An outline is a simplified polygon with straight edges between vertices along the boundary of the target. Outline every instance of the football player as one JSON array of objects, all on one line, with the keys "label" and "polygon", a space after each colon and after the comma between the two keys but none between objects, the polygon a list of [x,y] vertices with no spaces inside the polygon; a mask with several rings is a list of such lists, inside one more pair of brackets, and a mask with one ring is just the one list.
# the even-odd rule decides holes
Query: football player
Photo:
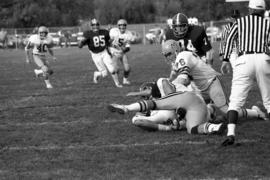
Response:
[{"label": "football player", "polygon": [[[184,48],[180,47],[176,41],[172,40],[167,40],[162,46],[162,53],[165,57],[166,62],[171,65],[170,81],[172,81],[177,77],[181,76],[182,80],[188,82],[192,80],[201,92],[204,99],[206,100],[211,99],[218,108],[219,108],[225,117],[228,109],[228,100],[223,88],[222,84],[218,76],[221,75],[217,72],[210,66],[201,61],[198,55],[192,52],[188,51],[183,51]],[[255,117],[263,120],[267,116],[256,106],[252,106],[252,109],[241,109],[239,112],[239,116],[244,118],[251,117],[249,118]]]},{"label": "football player", "polygon": [[120,62],[123,66],[124,70],[123,79],[123,84],[125,84],[129,85],[130,83],[130,81],[128,79],[131,69],[129,64],[128,61],[127,52],[131,51],[130,50],[130,44],[133,39],[133,37],[130,31],[128,30],[127,29],[127,21],[124,19],[120,19],[117,23],[118,28],[112,28],[110,31],[110,35],[112,43],[111,42],[110,52],[112,53],[112,57],[115,62],[121,61]]},{"label": "football player", "polygon": [[[210,134],[215,132],[219,134],[225,130],[226,125],[222,123],[218,124],[214,124],[207,122],[209,116],[209,112],[207,106],[202,98],[192,91],[187,90],[183,85],[182,91],[174,92],[171,93],[166,96],[162,97],[158,86],[163,86],[163,80],[159,81],[160,85],[154,83],[148,84],[149,88],[144,90],[150,90],[150,94],[155,98],[144,100],[134,103],[127,105],[112,104],[108,105],[108,109],[112,112],[117,112],[123,114],[130,112],[146,112],[150,110],[159,110],[157,111],[152,111],[150,116],[136,115],[132,120],[134,124],[140,127],[150,130],[161,130],[168,131],[177,129],[177,122],[173,125],[165,125],[163,124],[169,120],[173,120],[171,121],[176,122],[179,114],[180,118],[184,117],[186,121],[185,124],[188,134]],[[186,113],[182,114],[184,109]]]},{"label": "football player", "polygon": [[[186,128],[186,120],[184,119],[186,112],[184,108],[178,108],[177,112],[174,110],[153,110],[149,112],[143,113],[137,113],[132,119],[133,124],[144,129],[151,130],[169,131],[174,130],[180,130]],[[165,78],[161,78],[154,82],[150,82],[144,83],[140,88],[140,92],[131,92],[126,95],[129,96],[141,96],[144,100],[155,99],[159,98],[164,97],[176,91],[176,87],[170,82]],[[206,134],[218,133],[222,133],[222,123],[216,124],[205,122],[200,125],[201,128],[204,127],[203,130],[198,132]],[[207,105],[208,114],[207,116],[207,120],[212,120],[215,116],[215,107],[212,105]],[[194,90],[183,85],[180,87],[178,83],[178,91],[192,91]],[[187,104],[190,102],[186,102],[186,106]]]},{"label": "football player", "polygon": [[[34,58],[33,59],[35,63],[39,68],[40,69],[34,69],[34,72],[38,78],[41,74],[44,77],[46,86],[49,89],[53,88],[49,80],[49,76],[53,74],[52,70],[49,66],[46,56],[47,52],[52,56],[53,60],[57,60],[52,49],[53,45],[53,41],[52,37],[47,33],[49,33],[48,28],[44,26],[40,26],[38,29],[38,33],[30,36],[28,41],[25,47],[26,57],[26,62],[30,64],[30,59]],[[32,53],[31,51],[32,48]]]},{"label": "football player", "polygon": [[108,75],[108,71],[110,72],[116,87],[120,88],[124,87],[120,84],[118,77],[118,66],[116,62],[112,60],[110,53],[108,49],[110,42],[110,40],[109,31],[105,29],[100,29],[100,24],[98,20],[96,19],[92,19],[90,23],[91,23],[91,30],[88,30],[83,33],[83,39],[79,42],[78,47],[81,48],[85,45],[87,45],[91,55],[92,59],[96,66],[97,70],[97,71],[94,72],[93,81],[96,84],[100,78],[104,78]]},{"label": "football player", "polygon": [[177,41],[181,44],[181,46],[185,48],[185,50],[191,51],[197,54],[202,60],[208,64],[212,65],[213,63],[213,54],[212,47],[209,41],[205,31],[203,27],[196,25],[192,25],[188,23],[188,19],[187,16],[181,13],[177,13],[172,19],[172,29],[170,29],[166,32],[165,36],[165,40],[169,40],[171,39]]}]

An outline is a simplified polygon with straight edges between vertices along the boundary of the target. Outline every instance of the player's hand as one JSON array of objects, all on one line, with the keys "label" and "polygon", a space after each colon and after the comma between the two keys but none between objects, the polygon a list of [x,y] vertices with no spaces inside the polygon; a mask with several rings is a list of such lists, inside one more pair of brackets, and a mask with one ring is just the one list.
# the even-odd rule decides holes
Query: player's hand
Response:
[{"label": "player's hand", "polygon": [[232,72],[232,68],[229,62],[223,61],[221,66],[220,70],[222,74],[227,74]]},{"label": "player's hand", "polygon": [[227,139],[220,145],[225,147],[228,146],[233,145],[235,141],[235,137],[233,136],[228,136]]},{"label": "player's hand", "polygon": [[26,63],[29,64],[30,64],[30,60],[28,59],[26,59]]},{"label": "player's hand", "polygon": [[138,96],[138,92],[130,92],[125,95],[127,96]]}]

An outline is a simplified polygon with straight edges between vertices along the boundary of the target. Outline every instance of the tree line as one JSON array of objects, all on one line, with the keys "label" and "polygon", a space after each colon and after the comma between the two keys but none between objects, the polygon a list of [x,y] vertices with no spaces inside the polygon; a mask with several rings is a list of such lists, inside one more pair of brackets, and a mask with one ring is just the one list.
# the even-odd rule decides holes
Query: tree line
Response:
[{"label": "tree line", "polygon": [[[119,18],[125,18],[130,23],[159,23],[164,22],[168,17],[172,17],[176,13],[181,12],[185,14],[189,17],[196,17],[201,21],[220,20],[228,17],[232,9],[239,9],[242,14],[247,13],[247,2],[231,3],[226,3],[225,0],[116,0],[118,1],[110,0],[22,0],[1,0],[0,5],[0,27],[16,28],[29,27],[33,27],[42,24],[50,27],[61,26],[76,26],[85,21],[95,17],[99,19],[102,24],[115,24]],[[266,0],[268,5],[270,0]]]}]

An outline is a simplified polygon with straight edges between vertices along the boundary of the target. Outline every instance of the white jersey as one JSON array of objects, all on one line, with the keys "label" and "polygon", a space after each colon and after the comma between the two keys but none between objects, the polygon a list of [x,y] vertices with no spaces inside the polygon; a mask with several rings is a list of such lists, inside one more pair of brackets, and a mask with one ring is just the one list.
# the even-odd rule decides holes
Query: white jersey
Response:
[{"label": "white jersey", "polygon": [[48,35],[43,39],[42,40],[38,34],[35,34],[30,36],[28,41],[31,45],[32,47],[33,45],[33,54],[41,55],[45,55],[47,51],[47,48],[51,46],[53,42],[52,37],[49,35]]},{"label": "white jersey", "polygon": [[122,34],[118,28],[112,28],[109,33],[110,34],[110,38],[113,40],[111,49],[112,53],[123,53],[121,47],[130,47],[130,43],[133,39],[132,33],[131,32],[127,30],[123,33]]},{"label": "white jersey", "polygon": [[193,80],[196,86],[202,91],[206,90],[212,82],[216,77],[216,76],[221,74],[217,72],[210,66],[201,61],[200,57],[193,53],[194,52],[186,51],[181,51],[177,56],[175,61],[172,66],[173,66],[173,70],[177,72],[179,74],[185,74],[189,75],[193,77]]}]

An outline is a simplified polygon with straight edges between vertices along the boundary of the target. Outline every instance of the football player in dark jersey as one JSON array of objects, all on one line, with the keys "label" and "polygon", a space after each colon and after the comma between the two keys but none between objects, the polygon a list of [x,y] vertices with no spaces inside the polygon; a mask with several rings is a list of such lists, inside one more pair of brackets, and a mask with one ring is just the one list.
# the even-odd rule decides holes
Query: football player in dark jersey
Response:
[{"label": "football player in dark jersey", "polygon": [[188,23],[188,19],[187,16],[181,13],[177,13],[172,19],[172,29],[170,29],[166,32],[165,37],[166,40],[172,39],[178,41],[181,47],[185,47],[185,49],[196,53],[205,62],[212,65],[213,61],[213,56],[212,47],[209,41],[205,31],[203,27],[196,25],[192,25]]},{"label": "football player in dark jersey", "polygon": [[79,42],[78,47],[81,48],[85,45],[87,45],[91,55],[92,59],[97,67],[97,71],[94,72],[93,82],[98,84],[98,80],[102,77],[103,78],[107,76],[108,74],[108,70],[111,74],[113,79],[116,86],[120,88],[123,87],[120,83],[119,81],[118,74],[118,67],[117,62],[113,61],[111,57],[111,55],[108,49],[108,47],[110,44],[110,38],[109,31],[105,29],[100,29],[100,24],[98,20],[96,19],[92,19],[91,22],[91,30],[88,30],[83,33],[83,39]]}]

